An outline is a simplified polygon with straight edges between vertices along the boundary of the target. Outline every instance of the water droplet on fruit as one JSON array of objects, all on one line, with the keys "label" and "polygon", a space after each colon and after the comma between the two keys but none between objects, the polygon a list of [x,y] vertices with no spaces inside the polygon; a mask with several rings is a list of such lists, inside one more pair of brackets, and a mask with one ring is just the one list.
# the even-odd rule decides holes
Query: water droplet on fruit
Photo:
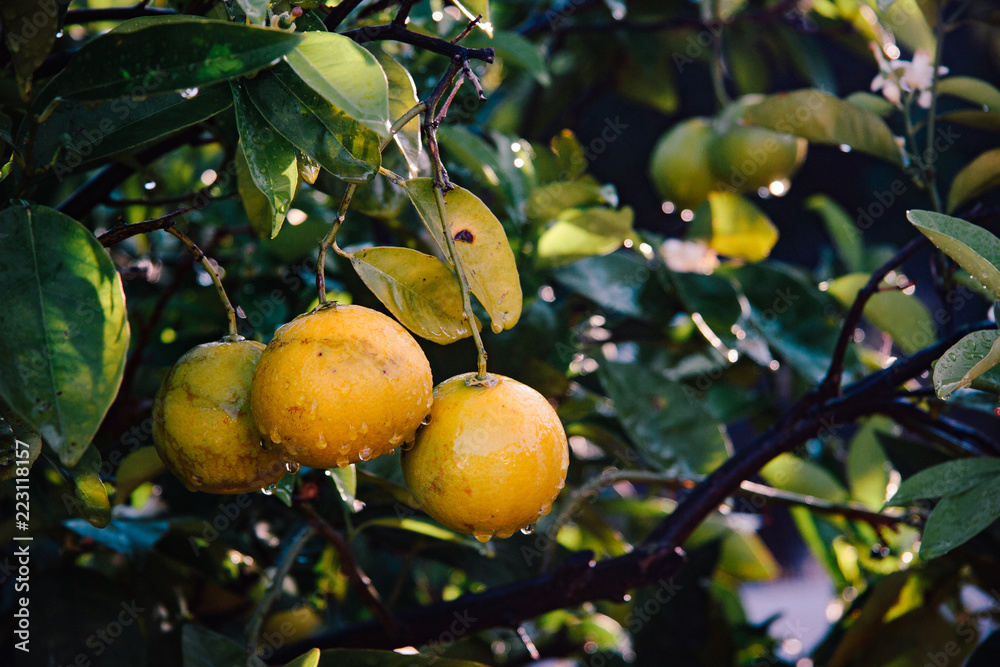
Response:
[{"label": "water droplet on fruit", "polygon": [[368,432],[369,428],[366,422],[362,422],[360,429],[360,433],[362,434],[366,434]]},{"label": "water droplet on fruit", "polygon": [[203,485],[203,479],[196,475],[193,475],[191,479],[192,484],[199,487]]},{"label": "water droplet on fruit", "polygon": [[389,441],[390,445],[397,445],[402,442],[403,438],[402,434],[396,433],[391,437]]},{"label": "water droplet on fruit", "polygon": [[532,523],[525,526],[521,527],[520,532],[525,535],[531,535],[535,530],[535,525],[536,524]]},{"label": "water droplet on fruit", "polygon": [[296,474],[300,469],[300,464],[296,462],[292,461],[285,461],[285,468],[288,474]]},{"label": "water droplet on fruit", "polygon": [[489,531],[474,531],[474,537],[480,542],[485,543],[489,541],[493,537],[493,533]]},{"label": "water droplet on fruit", "polygon": [[339,468],[347,467],[350,463],[350,459],[345,456],[338,456],[335,460],[336,466]]},{"label": "water droplet on fruit", "polygon": [[432,418],[430,413],[429,415],[429,412],[423,419],[421,422],[421,426],[426,426],[430,423]]},{"label": "water droplet on fruit", "polygon": [[404,443],[400,446],[401,450],[405,452],[411,450],[415,444],[415,439],[414,439]]},{"label": "water droplet on fruit", "polygon": [[271,484],[261,489],[261,492],[265,495],[269,495],[267,496],[273,495],[276,490],[276,484]]},{"label": "water droplet on fruit", "polygon": [[542,506],[539,513],[539,516],[543,516],[548,514],[551,510],[552,505],[550,504],[552,503],[547,503]]},{"label": "water droplet on fruit", "polygon": [[359,453],[358,455],[361,461],[366,461],[370,459],[372,454],[372,451],[370,447],[364,447]]},{"label": "water droplet on fruit", "polygon": [[326,449],[327,445],[326,437],[320,434],[317,440],[317,448],[322,449]]},{"label": "water droplet on fruit", "polygon": [[357,430],[352,424],[348,429],[348,438],[352,441],[357,439]]},{"label": "water droplet on fruit", "polygon": [[343,444],[339,446],[340,453],[341,452],[345,454],[349,452],[351,448],[350,444],[348,443],[343,443]]},{"label": "water droplet on fruit", "polygon": [[560,480],[557,485],[557,489],[561,489],[565,487],[565,482],[564,480]]},{"label": "water droplet on fruit", "polygon": [[431,408],[433,404],[433,399],[432,397],[428,397],[428,398],[425,405],[427,409]]},{"label": "water droplet on fruit", "polygon": [[276,427],[271,430],[269,434],[269,438],[273,443],[278,444],[282,442],[282,439]]}]

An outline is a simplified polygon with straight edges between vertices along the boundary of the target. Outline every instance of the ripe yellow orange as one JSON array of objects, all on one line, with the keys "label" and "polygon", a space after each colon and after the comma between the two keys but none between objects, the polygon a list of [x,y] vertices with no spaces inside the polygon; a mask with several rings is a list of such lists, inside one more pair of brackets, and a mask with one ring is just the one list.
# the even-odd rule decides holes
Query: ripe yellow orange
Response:
[{"label": "ripe yellow orange", "polygon": [[167,466],[189,489],[217,493],[243,493],[260,489],[278,481],[286,471],[285,462],[280,452],[265,448],[250,411],[250,395],[251,377],[265,347],[260,343],[246,339],[202,344],[190,350],[179,359],[164,378],[153,403],[153,440],[159,456]]},{"label": "ripe yellow orange", "polygon": [[415,431],[431,408],[432,378],[429,363],[413,337],[396,321],[367,307],[331,305],[301,316],[280,327],[264,352],[253,378],[251,400],[255,421],[264,438],[284,453],[287,459],[312,467],[323,468],[341,467],[380,456],[413,439]]},{"label": "ripe yellow orange", "polygon": [[533,389],[508,377],[492,374],[495,385],[468,385],[475,373],[452,377],[436,387],[429,421],[419,429],[413,449],[403,451],[402,466],[406,484],[425,512],[444,525],[485,542],[494,536],[509,537],[516,530],[533,525],[538,517],[548,513],[565,481],[568,464],[568,448],[565,432],[555,411],[544,397]]},{"label": "ripe yellow orange", "polygon": [[716,135],[711,122],[707,118],[695,117],[678,124],[661,137],[654,149],[650,163],[650,176],[660,195],[680,209],[695,209],[706,200],[709,192],[716,189],[716,179],[711,170],[707,148]]}]

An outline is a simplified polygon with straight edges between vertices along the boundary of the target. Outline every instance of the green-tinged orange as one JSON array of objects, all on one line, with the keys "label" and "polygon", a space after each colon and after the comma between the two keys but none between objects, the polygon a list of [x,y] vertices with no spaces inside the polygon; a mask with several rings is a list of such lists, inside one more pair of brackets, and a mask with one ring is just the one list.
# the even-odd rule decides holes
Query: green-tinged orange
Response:
[{"label": "green-tinged orange", "polygon": [[436,387],[429,422],[418,431],[414,447],[403,452],[402,467],[406,484],[425,512],[445,526],[485,541],[494,536],[508,537],[520,528],[532,526],[540,516],[548,513],[560,490],[564,487],[568,464],[567,437],[556,412],[545,398],[534,389],[505,376],[491,374],[492,386],[469,384],[476,374],[470,373],[450,378]]},{"label": "green-tinged orange", "polygon": [[250,389],[253,372],[265,347],[261,343],[246,340],[204,343],[190,350],[179,359],[164,378],[153,404],[153,440],[159,456],[167,466],[189,489],[215,493],[242,493],[258,490],[278,481],[286,472],[285,461],[279,451],[265,448],[250,412]]},{"label": "green-tinged orange", "polygon": [[287,459],[316,468],[342,467],[384,455],[409,440],[431,408],[432,378],[428,361],[413,337],[395,320],[365,307],[332,305],[298,317],[279,328],[261,358],[252,382],[251,401],[257,425],[265,439],[283,452]]},{"label": "green-tinged orange", "polygon": [[737,125],[714,139],[709,146],[709,158],[712,171],[716,178],[730,188],[740,192],[755,192],[760,188],[767,187],[773,182],[790,178],[797,170],[806,157],[808,142],[802,138],[764,128]]},{"label": "green-tinged orange", "polygon": [[677,209],[695,209],[706,200],[709,192],[716,189],[716,179],[711,170],[709,162],[708,147],[715,135],[711,120],[704,118],[696,117],[677,124],[659,139],[655,147],[650,162],[649,172],[653,183],[661,196],[675,205]]}]

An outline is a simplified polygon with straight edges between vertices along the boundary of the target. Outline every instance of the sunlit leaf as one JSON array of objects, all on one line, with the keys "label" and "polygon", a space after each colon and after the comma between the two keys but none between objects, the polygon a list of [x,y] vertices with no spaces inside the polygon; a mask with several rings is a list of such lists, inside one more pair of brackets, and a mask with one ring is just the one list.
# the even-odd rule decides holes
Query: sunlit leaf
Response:
[{"label": "sunlit leaf", "polygon": [[[864,318],[892,337],[893,342],[908,355],[936,341],[936,327],[929,310],[918,297],[894,289],[873,294],[866,304],[863,312]],[[869,275],[862,273],[852,273],[828,282],[827,292],[835,297],[846,307],[850,307],[861,288],[869,281]]]},{"label": "sunlit leaf", "polygon": [[457,277],[449,267],[436,258],[407,248],[391,247],[376,247],[352,253],[351,264],[368,287],[401,323],[417,335],[440,344],[446,344],[473,334],[467,320],[463,316],[463,304],[460,284]]},{"label": "sunlit leaf", "polygon": [[42,437],[29,424],[14,413],[4,402],[0,399],[0,481],[12,479],[16,477],[27,477],[27,472],[38,458],[42,450]]},{"label": "sunlit leaf", "polygon": [[841,503],[848,500],[848,492],[840,482],[828,471],[817,464],[788,453],[779,455],[765,466],[760,473],[769,485],[785,491],[818,498],[832,502]]},{"label": "sunlit leaf", "polygon": [[128,454],[117,469],[115,478],[116,504],[127,503],[132,492],[141,484],[154,479],[165,472],[167,468],[159,456],[155,447],[147,446],[138,449]]},{"label": "sunlit leaf", "polygon": [[889,480],[890,465],[877,437],[877,432],[891,432],[893,422],[883,417],[874,417],[865,421],[850,442],[845,466],[847,479],[852,498],[878,510],[884,504]]},{"label": "sunlit leaf", "polygon": [[345,506],[352,513],[358,511],[358,505],[356,496],[357,488],[357,469],[355,463],[344,467],[332,468],[327,471],[335,488],[337,489],[338,494]]},{"label": "sunlit leaf", "polygon": [[712,237],[710,243],[712,248],[723,255],[745,259],[749,261],[758,261],[767,257],[778,239],[778,231],[768,217],[756,206],[747,199],[737,194],[728,192],[712,192],[708,195],[711,211]]},{"label": "sunlit leaf", "polygon": [[121,279],[113,263],[92,233],[73,219],[46,207],[17,205],[0,212],[0,275],[4,275],[0,318],[0,398],[42,435],[66,466],[73,466],[83,455],[117,393],[122,376],[130,338]]},{"label": "sunlit leaf", "polygon": [[[517,322],[521,314],[522,294],[515,259],[502,226],[490,209],[476,196],[463,188],[457,187],[444,195],[448,222],[447,229],[452,238],[458,257],[464,268],[470,288],[490,315],[494,332],[512,328]],[[432,179],[420,178],[407,181],[404,187],[428,230],[447,257],[449,245],[444,235],[445,227],[440,216]]]},{"label": "sunlit leaf", "polygon": [[769,96],[759,103],[748,108],[744,117],[748,123],[803,137],[812,142],[836,145],[846,145],[856,150],[870,154],[898,165],[902,164],[901,152],[890,129],[878,115],[818,90],[807,89]]},{"label": "sunlit leaf", "polygon": [[89,445],[83,452],[73,467],[66,467],[52,457],[50,461],[72,488],[76,498],[65,496],[66,506],[82,516],[95,528],[104,528],[111,521],[111,508],[107,490],[99,476],[102,463],[100,455],[95,446]]},{"label": "sunlit leaf", "polygon": [[950,214],[964,204],[973,200],[985,193],[1000,186],[1000,149],[994,149],[981,154],[961,170],[954,178],[949,192],[947,209]]},{"label": "sunlit leaf", "polygon": [[967,458],[948,461],[923,470],[909,477],[902,482],[896,492],[886,504],[890,506],[902,506],[920,499],[933,499],[960,494],[988,480],[1000,476],[1000,459],[992,458]]},{"label": "sunlit leaf", "polygon": [[988,82],[973,77],[963,76],[948,76],[939,80],[937,84],[937,94],[942,95],[948,95],[960,98],[981,107],[985,110],[1000,111],[1000,90]]},{"label": "sunlit leaf", "polygon": [[356,537],[361,531],[374,527],[392,528],[411,532],[436,539],[468,547],[484,554],[491,553],[491,547],[487,544],[480,543],[471,536],[463,535],[443,527],[436,523],[426,519],[413,517],[386,517],[370,520],[358,526],[352,536]]},{"label": "sunlit leaf", "polygon": [[939,248],[984,285],[999,299],[1000,297],[1000,239],[983,228],[963,220],[927,211],[914,211],[907,211],[907,218]]},{"label": "sunlit leaf", "polygon": [[605,255],[619,248],[627,237],[632,233],[634,214],[630,206],[616,210],[603,207],[590,207],[583,209],[575,208],[565,210],[556,218],[556,222],[542,233],[537,242],[537,255],[548,263],[563,263],[594,255]]},{"label": "sunlit leaf", "polygon": [[935,390],[940,398],[947,399],[955,390],[971,386],[1000,394],[1000,369],[993,369],[1000,361],[1000,331],[994,329],[970,333],[945,352],[935,365],[933,378]]},{"label": "sunlit leaf", "polygon": [[[392,124],[418,103],[416,87],[411,74],[394,57],[378,49],[374,54],[385,74],[388,84],[389,119]],[[420,124],[420,117],[410,120],[395,136],[395,140],[407,162],[411,176],[415,176],[419,170],[422,147]]]},{"label": "sunlit leaf", "polygon": [[302,40],[285,56],[285,60],[304,82],[330,103],[381,136],[387,136],[390,123],[388,92],[386,76],[375,57],[348,37],[334,33],[320,32],[307,32],[302,35]]},{"label": "sunlit leaf", "polygon": [[978,484],[960,493],[943,497],[929,516],[922,537],[920,555],[922,559],[929,560],[945,554],[976,536],[1000,518],[1000,474],[995,474],[992,478],[988,478]]},{"label": "sunlit leaf", "polygon": [[250,177],[263,195],[267,198],[270,211],[270,224],[262,228],[255,224],[255,229],[262,238],[274,238],[279,233],[297,188],[298,171],[295,152],[291,143],[272,128],[259,113],[244,91],[242,84],[235,82],[231,84],[237,123],[240,136],[239,149],[243,152]]},{"label": "sunlit leaf", "polygon": [[274,227],[276,216],[270,200],[260,189],[254,181],[243,147],[239,143],[235,152],[234,163],[238,192],[245,211],[253,229],[258,236],[266,239],[270,237]]},{"label": "sunlit leaf", "polygon": [[126,21],[116,31],[99,36],[82,47],[65,68],[42,92],[43,102],[56,97],[74,100],[105,100],[114,98],[129,99],[137,96],[192,89],[247,74],[265,67],[295,47],[302,39],[301,35],[280,31],[204,19],[168,20],[142,18],[134,31]]}]

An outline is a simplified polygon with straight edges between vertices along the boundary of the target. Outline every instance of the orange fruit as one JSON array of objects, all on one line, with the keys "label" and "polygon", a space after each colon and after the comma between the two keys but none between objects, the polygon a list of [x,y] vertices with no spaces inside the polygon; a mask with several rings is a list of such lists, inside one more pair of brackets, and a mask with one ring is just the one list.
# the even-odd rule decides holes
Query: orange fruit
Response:
[{"label": "orange fruit", "polygon": [[650,176],[659,194],[680,209],[695,209],[706,200],[709,192],[716,189],[716,179],[709,166],[708,146],[716,136],[710,119],[695,117],[677,124],[659,139],[655,147],[650,162]]},{"label": "orange fruit", "polygon": [[285,454],[287,459],[316,468],[341,467],[380,456],[413,439],[415,431],[431,408],[432,378],[429,363],[413,337],[396,321],[367,307],[331,305],[296,318],[278,329],[263,354],[253,378],[251,400],[255,421],[264,438]]},{"label": "orange fruit", "polygon": [[486,542],[493,536],[508,537],[520,528],[533,526],[538,517],[548,513],[565,481],[568,464],[567,437],[558,416],[546,399],[535,390],[510,378],[494,374],[488,378],[492,384],[469,384],[476,374],[469,373],[451,378],[436,387],[429,421],[418,430],[415,445],[402,454],[402,469],[407,486],[424,511],[443,525]]}]

